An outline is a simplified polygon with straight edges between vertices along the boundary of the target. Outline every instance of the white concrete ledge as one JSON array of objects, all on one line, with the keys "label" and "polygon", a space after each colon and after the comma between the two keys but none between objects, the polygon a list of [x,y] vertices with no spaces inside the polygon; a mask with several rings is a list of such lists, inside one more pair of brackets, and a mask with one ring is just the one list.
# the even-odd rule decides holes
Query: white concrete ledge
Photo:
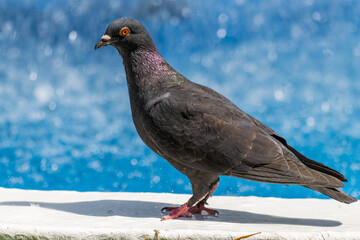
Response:
[{"label": "white concrete ledge", "polygon": [[360,239],[360,202],[348,205],[339,203],[334,200],[306,199],[287,199],[273,198],[216,196],[209,199],[209,207],[219,210],[219,217],[195,215],[191,218],[183,218],[167,221],[160,221],[162,214],[159,210],[165,206],[171,206],[184,203],[191,196],[180,194],[136,193],[75,192],[71,191],[41,191],[10,189],[0,188],[0,238],[5,236],[10,238],[19,235],[63,239],[156,239],[155,230],[158,234],[159,239],[232,239],[256,232],[262,233],[247,239],[333,239]]}]

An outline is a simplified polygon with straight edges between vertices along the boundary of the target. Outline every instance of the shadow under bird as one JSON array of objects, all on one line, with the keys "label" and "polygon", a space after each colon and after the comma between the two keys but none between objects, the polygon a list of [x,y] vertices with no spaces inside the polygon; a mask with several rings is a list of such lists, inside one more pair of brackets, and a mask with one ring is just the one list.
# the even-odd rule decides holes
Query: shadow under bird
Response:
[{"label": "shadow under bird", "polygon": [[171,67],[159,53],[145,27],[138,20],[127,18],[119,18],[110,23],[100,41],[96,44],[95,49],[105,46],[110,45],[116,48],[123,59],[125,68],[133,120],[138,133],[147,146],[166,160],[173,166],[188,177],[192,185],[193,195],[186,203],[179,207],[166,207],[162,209],[171,213],[165,216],[161,220],[173,219],[183,215],[187,216],[205,211],[212,215],[217,215],[217,211],[205,207],[206,202],[218,186],[220,174],[261,182],[302,186],[317,191],[343,203],[351,203],[358,200],[338,189],[344,186],[343,182],[348,181],[342,174],[320,163],[306,157],[287,144],[286,140],[270,128],[241,110],[232,102],[212,89],[190,81]]}]

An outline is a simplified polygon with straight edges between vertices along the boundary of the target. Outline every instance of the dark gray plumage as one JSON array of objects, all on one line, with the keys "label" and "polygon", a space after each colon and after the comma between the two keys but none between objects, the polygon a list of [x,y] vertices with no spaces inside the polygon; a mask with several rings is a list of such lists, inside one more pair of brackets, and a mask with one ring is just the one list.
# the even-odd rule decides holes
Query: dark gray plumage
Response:
[{"label": "dark gray plumage", "polygon": [[205,210],[212,214],[217,212],[203,207],[207,199],[215,189],[219,181],[219,175],[227,175],[261,182],[300,185],[322,193],[341,202],[348,203],[356,202],[356,199],[340,190],[346,180],[342,174],[322,164],[307,158],[290,146],[284,139],[271,129],[259,121],[245,113],[229,100],[220,94],[204,86],[191,82],[172,68],[161,56],[158,52],[148,33],[141,23],[136,20],[127,18],[121,18],[111,22],[102,38],[96,45],[95,49],[109,44],[116,48],[122,57],[125,68],[134,123],[140,136],[147,146],[171,163],[174,167],[189,178],[193,189],[193,195],[187,203],[178,208],[164,208],[173,212],[162,219],[169,219]]}]

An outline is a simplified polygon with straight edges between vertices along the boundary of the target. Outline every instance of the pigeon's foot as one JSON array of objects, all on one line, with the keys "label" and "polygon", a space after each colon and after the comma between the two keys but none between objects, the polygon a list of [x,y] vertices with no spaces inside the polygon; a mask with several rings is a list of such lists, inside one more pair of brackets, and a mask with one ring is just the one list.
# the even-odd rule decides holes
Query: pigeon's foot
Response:
[{"label": "pigeon's foot", "polygon": [[202,210],[208,213],[208,215],[218,216],[219,212],[215,210],[207,208],[205,206],[207,200],[212,194],[216,189],[219,183],[219,178],[217,181],[210,185],[209,191],[206,195],[199,199],[197,203],[192,207],[188,208],[188,202],[183,205],[180,207],[165,207],[160,210],[163,212],[171,212],[168,216],[163,216],[161,220],[165,220],[174,219],[184,215],[187,217],[191,217],[193,213],[194,214],[201,214]]},{"label": "pigeon's foot", "polygon": [[172,212],[168,215],[162,217],[161,219],[162,221],[165,220],[175,219],[179,217],[184,215],[187,217],[191,217],[192,215],[190,211],[189,210],[188,203],[186,203],[180,207],[165,207],[160,211],[164,212],[166,211],[170,211]]},{"label": "pigeon's foot", "polygon": [[210,209],[205,207],[204,204],[197,204],[197,205],[190,208],[189,211],[190,212],[193,214],[201,214],[202,211],[204,211],[208,213],[208,215],[212,215],[217,216],[219,215],[219,212],[216,210]]},{"label": "pigeon's foot", "polygon": [[[210,209],[205,207],[203,203],[200,203],[190,208],[187,208],[187,212],[182,212],[185,210],[181,209],[184,205],[180,207],[166,207],[162,208],[161,212],[167,212],[171,211],[171,214],[162,218],[162,220],[173,219],[178,217],[184,215],[188,217],[191,217],[192,214],[201,214],[202,211],[204,211],[208,213],[208,215],[218,216],[219,214],[220,213],[216,210]],[[182,213],[183,214],[178,214],[178,213]],[[170,217],[173,216],[175,217]]]}]

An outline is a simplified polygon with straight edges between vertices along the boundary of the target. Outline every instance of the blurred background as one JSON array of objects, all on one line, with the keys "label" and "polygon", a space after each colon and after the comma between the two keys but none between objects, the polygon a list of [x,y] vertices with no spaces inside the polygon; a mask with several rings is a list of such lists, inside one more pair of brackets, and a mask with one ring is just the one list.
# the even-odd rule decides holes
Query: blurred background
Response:
[{"label": "blurred background", "polygon": [[[137,134],[132,121],[122,59],[114,48],[109,47],[94,51],[94,46],[103,34],[109,22],[123,16],[137,18],[145,25],[163,57],[177,70],[191,80],[208,86],[222,93],[245,111],[271,127],[302,153],[343,173],[349,181],[343,190],[359,198],[360,166],[360,2],[345,0],[252,1],[240,0],[224,1],[122,0],[21,1],[3,0],[0,4],[0,187],[12,188],[52,190],[163,192],[192,193],[188,179],[145,146]],[[292,198],[325,197],[305,188],[258,183],[229,177],[222,177],[215,195],[268,196]]]}]

